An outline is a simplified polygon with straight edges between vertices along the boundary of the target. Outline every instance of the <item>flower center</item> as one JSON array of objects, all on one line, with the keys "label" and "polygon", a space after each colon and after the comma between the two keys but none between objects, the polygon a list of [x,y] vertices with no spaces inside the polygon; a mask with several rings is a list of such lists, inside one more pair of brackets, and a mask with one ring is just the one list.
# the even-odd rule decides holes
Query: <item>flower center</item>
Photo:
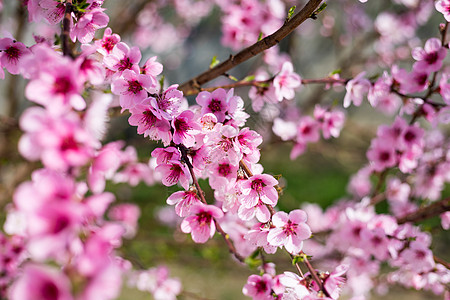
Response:
[{"label": "flower center", "polygon": [[53,86],[53,90],[54,94],[64,94],[68,93],[71,87],[71,82],[69,78],[67,77],[59,77],[55,79]]},{"label": "flower center", "polygon": [[11,46],[5,50],[5,55],[6,53],[7,59],[11,62],[17,63],[15,62],[17,62],[19,58],[21,53],[20,53],[19,49],[13,46]]},{"label": "flower center", "polygon": [[425,57],[425,62],[426,60],[427,64],[431,65],[435,63],[438,59],[438,54],[435,50],[435,52],[427,53]]},{"label": "flower center", "polygon": [[200,212],[202,213],[197,214],[197,220],[200,226],[202,226],[209,225],[211,222],[211,215],[209,213],[205,212]]},{"label": "flower center", "polygon": [[112,37],[108,37],[103,41],[102,46],[108,53],[110,53],[116,44],[116,43]]},{"label": "flower center", "polygon": [[144,90],[143,89],[140,83],[136,80],[132,81],[128,81],[129,86],[128,87],[128,91],[134,93],[132,94],[136,94],[142,90]]},{"label": "flower center", "polygon": [[221,163],[223,164],[219,164],[218,171],[219,175],[224,176],[222,177],[227,177],[231,172],[231,170],[230,165],[226,163]]},{"label": "flower center", "polygon": [[210,112],[214,113],[222,110],[222,106],[220,101],[215,99],[212,99],[209,105],[208,104],[208,108],[212,111]]},{"label": "flower center", "polygon": [[252,181],[251,186],[252,189],[259,193],[263,190],[263,188],[265,185],[261,179],[256,179]]},{"label": "flower center", "polygon": [[127,69],[131,69],[132,68],[132,64],[129,57],[122,59],[119,63],[118,71],[119,69],[119,71],[123,71]]}]

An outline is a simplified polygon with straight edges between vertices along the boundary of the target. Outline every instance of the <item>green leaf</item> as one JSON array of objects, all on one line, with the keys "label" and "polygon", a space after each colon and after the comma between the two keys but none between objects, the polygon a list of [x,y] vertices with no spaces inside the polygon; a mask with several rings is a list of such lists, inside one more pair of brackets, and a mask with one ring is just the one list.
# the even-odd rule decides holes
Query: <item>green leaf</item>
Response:
[{"label": "green leaf", "polygon": [[303,262],[304,260],[302,256],[295,256],[292,260],[292,265],[295,265],[300,262]]},{"label": "green leaf", "polygon": [[247,82],[255,80],[255,75],[250,75],[246,77],[242,80],[244,81],[248,81]]},{"label": "green leaf", "polygon": [[162,91],[164,86],[165,76],[164,75],[160,78],[159,82],[161,90]]},{"label": "green leaf", "polygon": [[288,12],[287,21],[289,21],[292,17],[295,11],[296,7],[295,5],[291,7]]},{"label": "green leaf", "polygon": [[210,64],[209,68],[211,69],[218,65],[220,62],[217,58],[217,56],[213,56],[213,57]]},{"label": "green leaf", "polygon": [[327,6],[327,5],[325,2],[321,4],[321,6],[310,15],[310,18],[315,19],[317,19],[317,15],[324,10]]},{"label": "green leaf", "polygon": [[337,69],[333,71],[329,74],[332,75],[339,74],[343,71],[341,69]]},{"label": "green leaf", "polygon": [[239,81],[237,78],[231,75],[227,76],[232,80],[237,82],[238,81]]},{"label": "green leaf", "polygon": [[263,36],[263,34],[261,31],[258,37],[258,40],[256,41],[258,41],[262,40]]},{"label": "green leaf", "polygon": [[246,259],[245,257],[245,263],[251,268],[256,268],[261,265],[262,262],[261,259],[259,259],[251,257],[247,257]]}]

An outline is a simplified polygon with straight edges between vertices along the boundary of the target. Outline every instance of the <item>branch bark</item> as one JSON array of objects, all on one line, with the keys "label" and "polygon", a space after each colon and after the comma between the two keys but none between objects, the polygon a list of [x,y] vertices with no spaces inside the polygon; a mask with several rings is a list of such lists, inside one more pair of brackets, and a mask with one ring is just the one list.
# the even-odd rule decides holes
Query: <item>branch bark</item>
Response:
[{"label": "branch bark", "polygon": [[71,18],[71,14],[73,9],[72,6],[72,0],[66,0],[65,6],[66,4],[64,16],[62,24],[63,26],[61,34],[61,42],[63,54],[64,56],[68,56],[72,58],[74,58],[74,56],[70,48],[69,43],[70,26]]},{"label": "branch bark", "polygon": [[182,84],[179,88],[185,95],[197,92],[200,87],[204,84],[222,75],[234,67],[240,64],[277,44],[294,30],[301,24],[310,17],[319,6],[322,0],[310,0],[301,10],[274,33],[241,51],[235,55],[230,55],[229,59],[225,61],[213,68],[208,70],[194,78]]},{"label": "branch bark", "polygon": [[444,199],[422,208],[421,208],[416,211],[404,216],[397,219],[398,224],[403,224],[407,222],[417,222],[433,217],[450,210],[450,197]]}]

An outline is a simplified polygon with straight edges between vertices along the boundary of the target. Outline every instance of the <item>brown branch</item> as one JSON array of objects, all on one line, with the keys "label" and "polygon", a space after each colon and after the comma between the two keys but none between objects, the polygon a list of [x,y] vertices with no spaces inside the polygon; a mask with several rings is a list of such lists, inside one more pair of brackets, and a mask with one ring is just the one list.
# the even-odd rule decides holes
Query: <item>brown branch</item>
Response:
[{"label": "brown branch", "polygon": [[450,269],[450,263],[449,263],[441,258],[438,257],[434,255],[433,258],[435,262],[441,264],[447,268],[448,269]]},{"label": "brown branch", "polygon": [[74,58],[74,56],[70,48],[69,43],[70,26],[71,20],[71,14],[73,10],[72,5],[72,0],[66,0],[66,4],[64,16],[62,25],[63,25],[62,31],[61,34],[61,42],[63,54],[64,56],[68,56],[72,58]]},{"label": "brown branch", "polygon": [[[276,77],[269,78],[271,79],[260,81],[255,80],[247,81],[245,80],[225,85],[215,86],[213,87],[199,88],[196,90],[191,90],[187,92],[189,93],[183,94],[186,96],[196,94],[202,91],[206,91],[211,92],[215,90],[220,88],[227,89],[242,87],[249,86],[264,87]],[[312,79],[302,79],[301,82],[303,84],[344,84],[349,80],[340,78],[338,79],[327,77],[326,78]]]},{"label": "brown branch", "polygon": [[411,213],[397,219],[398,224],[403,224],[407,222],[417,222],[433,217],[450,210],[450,197],[444,199],[434,203],[430,205],[419,209]]},{"label": "brown branch", "polygon": [[316,271],[311,264],[308,259],[306,254],[302,252],[300,255],[302,256],[303,260],[303,262],[308,269],[313,278],[316,282],[318,285],[320,289],[326,295],[324,296],[330,297],[330,295],[326,289],[325,288]]},{"label": "brown branch", "polygon": [[310,17],[319,6],[322,0],[311,0],[302,8],[303,9],[288,21],[279,29],[271,35],[246,48],[235,55],[230,55],[229,59],[215,67],[182,84],[179,88],[185,95],[198,91],[200,86],[224,74],[229,70],[277,44],[294,30],[301,24]]}]

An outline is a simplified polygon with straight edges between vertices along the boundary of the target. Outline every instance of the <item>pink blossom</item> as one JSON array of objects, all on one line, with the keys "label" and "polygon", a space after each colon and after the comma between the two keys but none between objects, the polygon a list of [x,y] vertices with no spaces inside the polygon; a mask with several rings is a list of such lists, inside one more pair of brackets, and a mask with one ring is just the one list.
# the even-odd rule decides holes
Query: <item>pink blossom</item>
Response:
[{"label": "pink blossom", "polygon": [[401,252],[399,257],[405,265],[409,265],[411,269],[412,267],[417,272],[427,272],[434,268],[435,264],[432,251],[425,245],[419,241],[412,241],[408,248],[407,248]]},{"label": "pink blossom", "polygon": [[117,43],[118,44],[120,41],[120,36],[117,34],[112,34],[112,32],[111,28],[106,28],[104,32],[103,38],[100,40],[95,41],[95,45],[97,46],[97,51],[105,56],[111,53]]},{"label": "pink blossom", "polygon": [[250,275],[242,291],[245,296],[251,297],[255,300],[268,300],[273,299],[272,294],[271,296],[272,290],[272,277],[268,274],[263,274],[262,276],[256,275]]},{"label": "pink blossom", "polygon": [[65,273],[49,267],[31,264],[27,264],[24,268],[22,274],[16,282],[12,285],[9,295],[10,299],[15,300],[43,299],[54,300],[72,300],[70,281],[64,274]]},{"label": "pink blossom", "polygon": [[125,226],[125,230],[124,237],[130,238],[134,236],[137,230],[138,222],[141,213],[139,208],[137,205],[129,203],[122,203],[124,204],[119,204],[112,207],[109,212],[108,215],[111,220],[118,221]]},{"label": "pink blossom", "polygon": [[164,144],[169,144],[172,139],[172,135],[170,131],[171,126],[169,122],[165,119],[161,119],[157,117],[157,113],[150,103],[151,98],[147,98],[137,104],[132,108],[130,110],[131,115],[128,120],[129,124],[133,126],[138,126],[137,130],[138,134],[144,134],[144,137],[150,136],[149,137],[154,140],[162,140]]},{"label": "pink blossom", "polygon": [[342,288],[345,282],[344,275],[348,270],[349,269],[349,265],[347,265],[343,264],[336,267],[334,271],[330,274],[327,274],[327,277],[324,281],[324,289],[329,293],[331,298],[334,299],[338,299]]},{"label": "pink blossom", "polygon": [[202,129],[199,124],[194,121],[194,114],[191,110],[187,110],[176,116],[172,121],[172,128],[174,129],[173,138],[173,142],[176,144],[181,144],[189,148],[190,147],[194,146],[195,142],[195,133]]},{"label": "pink blossom", "polygon": [[273,85],[275,89],[275,93],[277,100],[282,102],[283,98],[290,100],[294,99],[295,93],[294,89],[301,87],[301,77],[293,71],[293,66],[291,62],[285,62],[282,66],[281,71],[275,77],[273,81]]},{"label": "pink blossom", "polygon": [[450,74],[446,73],[443,73],[439,83],[439,88],[440,88],[439,92],[441,95],[444,101],[447,105],[450,105],[450,83],[448,83],[448,82],[450,78]]},{"label": "pink blossom", "polygon": [[82,15],[78,20],[70,32],[70,37],[74,43],[78,39],[79,42],[85,44],[90,42],[93,40],[96,30],[106,27],[109,21],[109,17],[103,12],[106,9],[96,8]]},{"label": "pink blossom", "polygon": [[267,239],[270,244],[274,246],[284,246],[289,253],[296,255],[302,250],[303,244],[303,240],[308,239],[311,235],[311,231],[308,225],[306,224],[307,216],[305,212],[301,210],[293,210],[288,214],[284,212],[277,212],[272,217],[272,222],[275,227],[270,230]]},{"label": "pink blossom", "polygon": [[174,193],[166,200],[167,204],[172,205],[176,205],[175,208],[175,212],[181,217],[185,217],[189,215],[190,215],[191,207],[196,204],[200,204],[201,203],[199,199],[195,190],[191,189],[190,189],[186,191],[179,191]]},{"label": "pink blossom", "polygon": [[154,77],[155,79],[157,75],[159,75],[163,70],[163,65],[155,60],[158,58],[156,56],[152,56],[154,57],[149,58],[145,63],[140,69],[141,74],[149,75]]},{"label": "pink blossom", "polygon": [[206,91],[200,92],[196,98],[197,103],[203,108],[201,112],[204,116],[204,114],[210,113],[214,114],[217,118],[217,122],[223,122],[225,119],[225,114],[228,109],[227,94],[225,90],[221,88],[219,88],[210,93]]},{"label": "pink blossom", "polygon": [[[45,106],[53,112],[60,113],[71,107],[77,110],[83,110],[86,106],[86,102],[80,95],[83,81],[82,83],[80,80],[78,69],[74,63],[68,59],[64,58],[60,58],[52,67],[41,71],[37,77],[31,80],[26,87],[25,94],[28,99],[37,103]],[[23,66],[25,69],[26,65]]]},{"label": "pink blossom", "polygon": [[405,94],[419,92],[424,91],[427,87],[429,83],[428,79],[429,75],[428,71],[420,69],[414,64],[413,69],[409,74],[405,69],[401,69],[396,66],[392,67],[392,74],[395,80],[400,86],[400,92]]},{"label": "pink blossom", "polygon": [[381,171],[387,168],[395,166],[397,162],[396,156],[395,149],[392,145],[386,143],[386,142],[379,139],[374,139],[371,144],[371,146],[367,153],[367,158],[371,161],[373,169],[377,171]]},{"label": "pink blossom", "polygon": [[259,201],[269,205],[275,206],[278,200],[278,194],[274,186],[278,184],[277,180],[271,176],[267,174],[262,174],[260,175],[254,175],[248,178],[249,179],[242,184],[242,190],[243,196],[241,199],[242,204],[247,208],[253,207],[257,205]]},{"label": "pink blossom", "polygon": [[120,149],[117,144],[111,143],[104,146],[96,155],[88,172],[88,184],[93,193],[97,194],[103,192],[105,187],[105,180],[112,177],[119,167],[121,163],[120,158]]},{"label": "pink blossom", "polygon": [[155,99],[154,97],[150,97],[152,107],[153,107],[157,117],[161,119],[165,119],[171,121],[175,116],[179,114],[179,110],[181,105],[181,102],[183,97],[183,93],[177,89],[179,85],[175,84],[168,87],[163,93],[159,95]]},{"label": "pink blossom", "polygon": [[105,77],[105,69],[100,62],[94,59],[94,57],[89,55],[94,53],[95,49],[89,48],[84,50],[82,54],[76,59],[79,65],[79,74],[83,77],[83,81],[87,81],[94,85],[99,85],[104,83]]},{"label": "pink blossom", "polygon": [[[275,89],[273,85],[261,87],[261,86],[256,87],[254,86],[250,88],[249,93],[249,97],[252,101],[252,109],[256,112],[261,111],[265,103],[275,103],[278,101],[275,95]],[[255,76],[255,80],[262,81],[267,80],[269,76],[265,74],[258,74]]]},{"label": "pink blossom", "polygon": [[336,138],[339,137],[341,131],[344,125],[345,121],[345,115],[343,111],[336,109],[331,109],[333,110],[323,108],[316,104],[314,111],[314,117],[319,123],[322,130],[322,134],[325,139],[329,139],[331,136]]},{"label": "pink blossom", "polygon": [[379,78],[370,89],[368,94],[368,98],[369,102],[372,106],[389,115],[393,115],[397,110],[400,106],[402,102],[399,96],[391,92],[391,87],[393,83],[393,79],[385,71],[382,77]]},{"label": "pink blossom", "polygon": [[104,57],[103,62],[107,68],[111,70],[116,72],[117,76],[120,76],[123,71],[128,70],[132,70],[139,75],[140,69],[138,65],[141,59],[141,53],[138,47],[133,47],[131,48],[126,44],[122,42],[118,42],[114,47],[111,53]]},{"label": "pink blossom", "polygon": [[41,12],[44,18],[52,25],[59,23],[62,19],[64,15],[65,11],[65,4],[55,0],[39,0],[39,6],[42,11]]},{"label": "pink blossom", "polygon": [[156,158],[157,165],[161,164],[166,163],[171,160],[179,160],[181,159],[181,155],[178,149],[174,147],[169,147],[165,148],[156,148],[156,149],[152,151],[151,155]]},{"label": "pink blossom", "polygon": [[294,299],[303,299],[310,294],[310,291],[306,288],[305,284],[304,279],[297,275],[297,274],[290,272],[283,272],[285,273],[280,276],[280,283],[284,286],[289,289],[284,293],[289,295]]},{"label": "pink blossom", "polygon": [[281,138],[281,140],[285,141],[293,139],[296,135],[297,130],[297,126],[294,122],[290,121],[286,121],[280,118],[276,118],[273,120],[273,124],[272,129],[274,133],[275,134]]},{"label": "pink blossom", "polygon": [[191,233],[193,241],[197,243],[204,243],[210,238],[214,235],[216,226],[214,219],[223,218],[223,212],[217,207],[213,205],[197,204],[192,206],[190,211],[191,215],[185,218],[181,224],[181,230],[185,233]]},{"label": "pink blossom", "polygon": [[176,184],[179,182],[181,186],[187,190],[189,185],[189,180],[190,176],[189,172],[185,166],[179,161],[174,160],[170,160],[168,163],[160,165],[156,167],[155,171],[160,173],[162,177],[162,183],[167,186],[171,186]]},{"label": "pink blossom", "polygon": [[208,139],[206,144],[211,147],[211,154],[215,156],[209,158],[214,160],[218,160],[224,157],[228,157],[230,161],[233,165],[237,165],[242,157],[242,154],[235,140],[238,134],[238,130],[234,127],[229,125],[219,126],[208,135]]},{"label": "pink blossom", "polygon": [[176,300],[176,296],[181,293],[182,288],[181,284],[179,280],[175,278],[170,278],[168,269],[164,266],[159,266],[159,267],[150,269],[146,271],[140,272],[138,273],[135,284],[138,290],[143,291],[151,292],[155,300]]},{"label": "pink blossom", "polygon": [[84,165],[94,154],[94,149],[98,146],[98,142],[83,128],[81,123],[77,114],[73,112],[67,114],[64,118],[51,116],[43,108],[33,107],[27,110],[22,116],[20,122],[22,129],[26,132],[19,142],[19,150],[27,159],[36,160],[40,158],[47,167],[58,170],[66,170],[72,167],[76,167]]},{"label": "pink blossom", "polygon": [[266,204],[264,203],[260,200],[259,199],[255,206],[250,207],[246,207],[245,203],[241,205],[240,206],[238,210],[238,215],[240,219],[247,221],[249,221],[256,217],[257,220],[262,223],[267,223],[270,219],[271,214]]},{"label": "pink blossom", "polygon": [[364,95],[368,92],[371,86],[370,81],[364,78],[365,72],[361,72],[363,73],[358,74],[355,78],[349,81],[346,86],[346,94],[344,98],[343,104],[344,108],[349,107],[352,102],[356,106],[360,106],[363,100]]},{"label": "pink blossom", "polygon": [[[5,67],[9,73],[14,74],[19,74],[20,70],[19,66],[22,58],[26,55],[31,54],[31,51],[22,43],[14,40],[10,38],[4,38],[0,40],[0,50],[1,52],[0,57],[1,67]],[[2,79],[5,76],[0,76]]]},{"label": "pink blossom", "polygon": [[450,0],[438,0],[435,4],[435,6],[436,10],[442,13],[447,22],[450,22]]},{"label": "pink blossom", "polygon": [[370,176],[373,170],[370,166],[366,166],[358,171],[355,175],[352,176],[348,185],[347,190],[351,193],[357,197],[361,198],[369,194],[371,190],[372,186],[372,184],[370,180]]},{"label": "pink blossom", "polygon": [[117,78],[112,82],[111,87],[112,92],[117,95],[120,95],[120,104],[123,110],[133,108],[137,104],[141,103],[147,97],[147,93],[156,84],[151,76],[135,73],[134,71],[126,69],[119,78]]},{"label": "pink blossom", "polygon": [[237,177],[238,165],[233,165],[228,158],[224,157],[218,161],[214,161],[208,166],[208,170],[210,174],[209,179],[209,183],[213,189],[217,189],[221,187],[229,187],[233,185],[236,181]]},{"label": "pink blossom", "polygon": [[442,228],[446,230],[448,230],[450,227],[450,212],[446,212],[440,215]]},{"label": "pink blossom", "polygon": [[372,230],[363,229],[360,233],[362,241],[361,247],[366,250],[366,252],[370,253],[379,260],[385,260],[389,257],[388,250],[389,242],[385,232],[382,228],[376,228]]},{"label": "pink blossom", "polygon": [[443,61],[445,59],[447,51],[442,45],[440,40],[436,38],[430,38],[426,43],[424,49],[418,47],[412,50],[412,54],[413,58],[417,61],[414,67],[420,70],[425,71],[429,73],[437,71],[442,67]]},{"label": "pink blossom", "polygon": [[265,252],[271,254],[275,253],[277,249],[277,247],[270,245],[267,240],[267,237],[270,229],[266,224],[262,223],[257,223],[250,229],[244,237],[247,240],[253,244],[258,247],[263,247]]},{"label": "pink blossom", "polygon": [[296,138],[298,143],[316,142],[318,141],[320,137],[319,128],[319,123],[311,117],[309,116],[305,116],[300,119],[297,125],[297,134]]}]

